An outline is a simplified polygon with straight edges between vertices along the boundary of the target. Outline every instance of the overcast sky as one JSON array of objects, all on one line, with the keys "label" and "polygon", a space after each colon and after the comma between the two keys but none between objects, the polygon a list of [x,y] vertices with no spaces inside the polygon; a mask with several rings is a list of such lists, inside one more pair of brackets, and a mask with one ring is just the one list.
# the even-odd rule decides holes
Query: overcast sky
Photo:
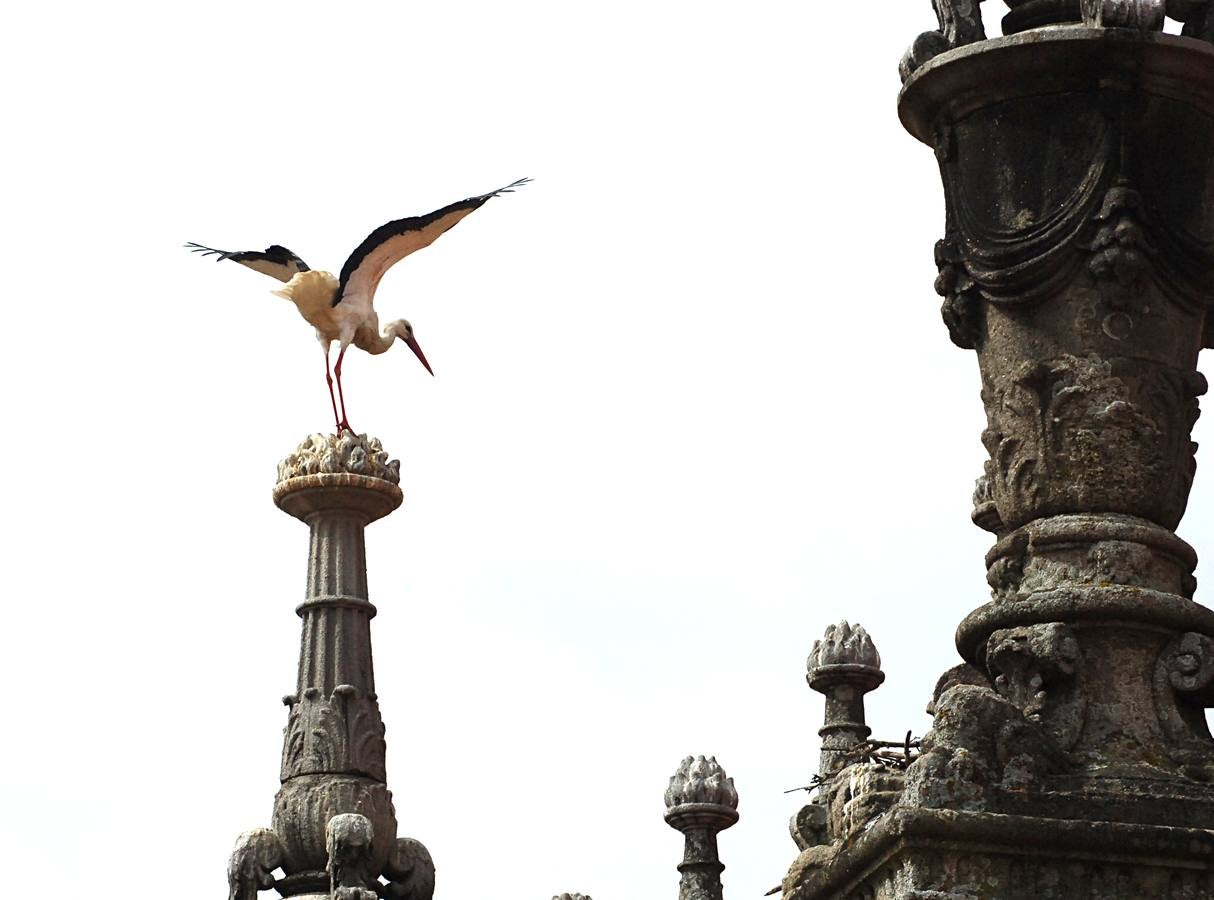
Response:
[{"label": "overcast sky", "polygon": [[[931,685],[955,660],[953,627],[987,596],[982,558],[991,538],[969,524],[970,494],[984,457],[976,359],[949,344],[931,285],[943,211],[933,153],[900,130],[895,111],[899,54],[933,19],[929,1],[839,6],[802,2],[446,2],[21,4],[6,13],[2,234],[8,319],[7,564],[3,668],[11,706],[3,749],[3,844],[32,883],[105,896],[224,897],[226,857],[239,831],[269,824],[286,713],[278,698],[293,690],[307,530],[271,505],[276,463],[307,434],[332,427],[319,350],[309,328],[266,277],[187,254],[185,240],[240,250],[279,242],[333,272],[373,227],[529,176],[535,183],[489,204],[385,277],[375,300],[383,318],[409,317],[437,375],[431,379],[405,349],[347,360],[349,417],[401,459],[405,507],[368,531],[375,659],[400,833],[423,839],[437,860],[439,899],[543,900],[564,890],[615,900],[675,897],[682,839],[662,821],[665,782],[685,754],[715,754],[737,783],[742,820],[720,839],[728,896],[755,899],[778,883],[796,853],[786,828],[816,761],[823,702],[804,685],[805,654],[827,624],[845,617],[871,629],[889,679],[867,705],[878,738],[923,733]],[[1199,477],[1181,534],[1202,550],[1214,523],[1214,479]]]}]

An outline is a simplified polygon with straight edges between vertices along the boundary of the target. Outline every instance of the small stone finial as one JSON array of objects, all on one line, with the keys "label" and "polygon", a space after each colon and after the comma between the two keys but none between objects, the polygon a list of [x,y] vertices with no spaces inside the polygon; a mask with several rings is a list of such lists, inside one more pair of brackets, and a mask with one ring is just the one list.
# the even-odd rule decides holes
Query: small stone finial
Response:
[{"label": "small stone finial", "polygon": [[845,620],[836,625],[828,626],[822,639],[815,641],[808,658],[807,665],[811,686],[816,671],[836,666],[861,666],[879,671],[881,664],[880,656],[871,638],[862,625],[852,626]]},{"label": "small stone finial", "polygon": [[702,756],[688,756],[680,764],[665,793],[666,822],[685,836],[684,860],[678,867],[681,874],[679,900],[722,900],[721,874],[725,867],[719,860],[716,834],[738,822],[738,795],[733,783],[715,758]]},{"label": "small stone finial", "polygon": [[665,802],[668,810],[687,804],[711,804],[737,810],[738,798],[732,778],[728,778],[715,757],[701,757],[688,756],[681,763],[677,771],[671,778],[665,794]]},{"label": "small stone finial", "polygon": [[857,748],[862,746],[871,733],[865,722],[864,695],[878,687],[885,679],[879,654],[871,638],[862,626],[842,621],[837,625],[828,626],[822,639],[815,642],[807,660],[807,681],[810,688],[826,696],[825,722],[819,734],[822,738],[819,777],[831,777],[848,764]]},{"label": "small stone finial", "polygon": [[344,432],[340,435],[313,434],[300,443],[294,452],[278,465],[278,483],[301,476],[324,474],[348,474],[377,478],[399,485],[399,460],[390,460],[380,441],[376,438]]}]

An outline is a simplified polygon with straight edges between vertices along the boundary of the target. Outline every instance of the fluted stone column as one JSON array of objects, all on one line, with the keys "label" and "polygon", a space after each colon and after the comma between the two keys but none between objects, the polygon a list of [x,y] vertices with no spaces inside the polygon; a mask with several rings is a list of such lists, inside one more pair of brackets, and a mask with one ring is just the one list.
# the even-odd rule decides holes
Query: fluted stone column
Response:
[{"label": "fluted stone column", "polygon": [[[275,800],[272,827],[241,836],[228,871],[233,900],[253,900],[258,890],[273,886],[284,897],[374,900],[380,891],[411,900],[429,900],[433,890],[434,865],[420,842],[397,838],[395,812],[386,781],[384,727],[378,707],[371,653],[370,622],[376,611],[368,596],[364,528],[401,505],[398,462],[390,461],[377,440],[346,434],[341,437],[314,435],[281,464],[273,498],[279,508],[308,525],[310,535],[305,599],[296,609],[303,622],[296,691],[283,699],[289,708],[281,762],[281,787]],[[276,880],[271,873],[279,867],[285,874]]]},{"label": "fluted stone column", "polygon": [[685,835],[684,860],[678,867],[681,874],[679,900],[722,900],[723,890],[720,877],[725,867],[719,860],[716,834],[738,822],[738,796],[733,783],[713,757],[689,757],[685,758],[671,780],[665,795],[667,823]]}]

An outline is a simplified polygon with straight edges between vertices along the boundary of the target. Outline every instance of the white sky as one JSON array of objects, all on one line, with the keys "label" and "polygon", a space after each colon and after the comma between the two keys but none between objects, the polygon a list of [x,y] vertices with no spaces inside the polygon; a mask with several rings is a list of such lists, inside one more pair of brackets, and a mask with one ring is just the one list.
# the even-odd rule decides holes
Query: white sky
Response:
[{"label": "white sky", "polygon": [[[742,821],[721,839],[727,895],[742,900],[776,885],[796,853],[785,826],[816,763],[822,700],[803,683],[805,654],[826,625],[845,616],[873,632],[890,679],[868,702],[877,737],[924,731],[923,708],[937,675],[955,662],[953,627],[986,597],[982,557],[991,540],[967,521],[983,423],[974,356],[951,346],[937,313],[932,248],[944,222],[934,155],[901,131],[895,113],[899,54],[933,19],[928,1],[839,7],[805,2],[444,3],[21,4],[6,13],[2,222],[9,348],[6,637],[0,664],[10,695],[0,844],[41,880],[105,895],[224,897],[226,857],[239,831],[269,824],[286,713],[278,698],[293,689],[307,532],[270,503],[276,462],[307,434],[332,426],[312,331],[261,275],[187,254],[187,239],[238,250],[279,242],[332,271],[373,227],[529,176],[535,184],[491,203],[385,277],[376,300],[383,318],[409,317],[438,377],[431,379],[405,349],[347,361],[350,418],[401,458],[407,506],[368,533],[377,670],[400,833],[424,840],[439,865],[438,897],[543,900],[562,890],[619,900],[675,897],[682,839],[662,821],[664,784],[686,753],[715,753],[737,783]],[[1214,479],[1199,478],[1181,534],[1201,549],[1211,536]]]}]

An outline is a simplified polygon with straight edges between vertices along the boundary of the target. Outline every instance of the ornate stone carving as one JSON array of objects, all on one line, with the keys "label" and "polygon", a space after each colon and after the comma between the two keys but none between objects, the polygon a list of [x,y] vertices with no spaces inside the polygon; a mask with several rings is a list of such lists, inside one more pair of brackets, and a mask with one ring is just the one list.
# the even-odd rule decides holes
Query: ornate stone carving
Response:
[{"label": "ornate stone carving", "polygon": [[978,0],[932,0],[940,30],[920,34],[904,55],[899,65],[900,78],[905,82],[914,71],[934,57],[947,50],[985,39],[985,32]]},{"label": "ornate stone carving", "polygon": [[880,657],[872,640],[862,626],[852,626],[844,621],[827,628],[824,637],[814,643],[807,661],[807,681],[812,689],[823,694],[826,699],[824,725],[819,731],[822,741],[818,774],[820,778],[829,777],[847,765],[860,759],[858,753],[871,732],[865,722],[864,696],[884,682],[885,675],[880,668]]},{"label": "ornate stone carving", "polygon": [[736,809],[738,804],[738,797],[732,778],[728,778],[714,757],[696,757],[688,756],[681,763],[677,771],[671,778],[665,794],[665,802],[668,810],[686,804],[710,804]]},{"label": "ornate stone carving", "polygon": [[990,484],[987,476],[983,475],[976,479],[972,498],[973,506],[970,519],[979,527],[994,534],[998,534],[1004,531],[1004,525],[999,515],[997,506],[991,494]]},{"label": "ornate stone carving", "polygon": [[396,820],[390,792],[384,784],[362,777],[326,774],[293,777],[283,783],[276,796],[272,825],[282,842],[285,853],[283,869],[289,874],[325,870],[327,855],[326,826],[334,816],[345,813],[357,813],[370,821],[374,837],[372,871],[381,872],[396,838]]},{"label": "ornate stone carving", "polygon": [[[1151,270],[1150,257],[1158,253],[1147,238],[1142,219],[1142,199],[1140,194],[1123,180],[1106,192],[1101,208],[1093,218],[1098,224],[1096,235],[1087,247],[1092,255],[1088,262],[1088,270],[1099,281],[1116,289],[1105,294],[1114,310],[1123,308],[1135,294],[1133,289]],[[1118,338],[1118,334],[1105,323],[1111,337]],[[1129,335],[1127,328],[1122,330],[1121,339]]]},{"label": "ornate stone carving", "polygon": [[1161,31],[1164,23],[1165,7],[1164,0],[1081,0],[1081,11],[1083,23],[1090,27],[1111,27],[1134,28],[1145,31]]},{"label": "ornate stone carving", "polygon": [[307,475],[328,474],[350,474],[382,479],[395,484],[399,483],[399,460],[389,460],[380,440],[344,431],[341,436],[321,434],[314,434],[305,439],[294,452],[278,465],[278,482]]},{"label": "ornate stone carving", "polygon": [[937,242],[935,249],[935,258],[938,274],[934,286],[937,294],[944,298],[941,310],[941,316],[955,345],[963,349],[978,349],[982,340],[983,318],[984,311],[981,294],[975,282],[966,270],[964,261],[955,240],[943,239]]},{"label": "ornate stone carving", "polygon": [[327,871],[330,881],[330,895],[333,900],[379,900],[373,886],[378,882],[372,870],[371,851],[373,836],[373,827],[366,817],[356,814],[338,814],[328,821],[326,831]]},{"label": "ornate stone carving", "polygon": [[394,900],[432,900],[435,887],[435,866],[428,850],[421,842],[410,838],[399,838],[383,872],[388,882],[383,891],[385,896]]},{"label": "ornate stone carving", "polygon": [[667,809],[665,819],[670,826],[683,833],[685,839],[684,858],[680,866],[680,900],[722,900],[723,891],[720,876],[725,867],[720,861],[717,846],[717,833],[732,826],[738,819],[738,795],[732,781],[713,757],[688,757],[684,759],[671,779],[664,797]]},{"label": "ornate stone carving", "polygon": [[320,773],[362,774],[382,782],[386,781],[385,762],[385,730],[375,697],[350,685],[337,685],[329,698],[321,699],[316,688],[307,689],[303,697],[286,697],[291,709],[285,731],[281,775],[283,781],[293,776]]},{"label": "ornate stone carving", "polygon": [[823,803],[812,802],[802,807],[790,820],[789,826],[790,834],[798,849],[803,851],[811,847],[828,843],[831,839],[828,827],[828,809]]},{"label": "ornate stone carving", "polygon": [[987,687],[966,683],[945,685],[943,693],[933,699],[934,722],[931,730],[924,736],[919,757],[906,769],[906,786],[900,802],[909,807],[978,810],[989,809],[1000,791],[1023,791],[1042,784],[1047,773],[1064,770],[1068,761],[1038,724],[1026,718],[1018,706]]},{"label": "ornate stone carving", "polygon": [[277,835],[271,829],[257,828],[242,834],[237,841],[228,865],[229,900],[256,900],[258,891],[270,889],[276,883],[272,873],[282,865],[284,853]]},{"label": "ornate stone carving", "polygon": [[1075,683],[1076,671],[1080,658],[1079,644],[1071,628],[1061,623],[1043,624],[995,631],[987,643],[986,660],[997,692],[1016,706],[1029,721],[1041,726],[1059,748],[1068,749],[1074,746],[1082,727],[1085,703],[1082,690]]},{"label": "ornate stone carving", "polygon": [[1190,632],[1183,635],[1169,647],[1164,656],[1169,682],[1175,691],[1200,697],[1207,706],[1214,698],[1214,647],[1214,639],[1202,634]]},{"label": "ornate stone carving", "polygon": [[854,627],[842,620],[838,625],[828,626],[823,638],[814,642],[807,661],[808,677],[811,681],[828,674],[826,667],[841,665],[857,665],[880,670],[880,657],[871,638],[861,624]]},{"label": "ornate stone carving", "polygon": [[1154,367],[1143,369],[1133,361],[1067,354],[1050,359],[1024,362],[1005,379],[985,379],[982,395],[989,423],[981,438],[990,456],[984,473],[1002,524],[1014,528],[1038,517],[1093,509],[1137,515],[1173,528],[1183,514],[1195,464],[1189,433],[1196,416],[1196,399],[1207,387],[1200,374]]}]

